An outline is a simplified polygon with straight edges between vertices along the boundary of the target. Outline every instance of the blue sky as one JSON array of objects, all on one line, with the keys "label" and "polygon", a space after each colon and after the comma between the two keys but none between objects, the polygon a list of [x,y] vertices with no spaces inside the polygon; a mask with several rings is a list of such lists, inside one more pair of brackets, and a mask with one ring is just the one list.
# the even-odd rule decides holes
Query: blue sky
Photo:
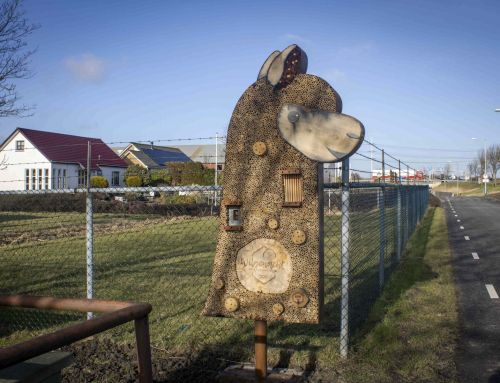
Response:
[{"label": "blue sky", "polygon": [[341,95],[345,112],[364,122],[368,139],[386,148],[388,152],[419,167],[441,166],[448,161],[463,163],[483,145],[481,140],[471,141],[471,137],[486,138],[489,143],[500,143],[500,113],[494,113],[494,108],[500,108],[500,2],[496,1],[273,1],[183,1],[65,1],[25,0],[24,7],[30,20],[42,26],[29,40],[30,45],[39,47],[31,63],[36,76],[17,83],[24,102],[37,105],[34,117],[0,119],[0,136],[7,136],[16,126],[99,137],[108,142],[203,137],[224,134],[236,101],[247,87],[255,80],[261,65],[271,51],[297,42],[307,53],[309,58],[308,72],[326,79]]}]

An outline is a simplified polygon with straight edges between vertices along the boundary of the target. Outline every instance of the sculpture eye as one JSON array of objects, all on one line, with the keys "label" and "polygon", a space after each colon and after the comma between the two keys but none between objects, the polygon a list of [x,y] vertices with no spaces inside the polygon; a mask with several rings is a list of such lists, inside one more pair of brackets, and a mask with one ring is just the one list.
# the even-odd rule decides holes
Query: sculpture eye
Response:
[{"label": "sculpture eye", "polygon": [[299,119],[300,118],[300,114],[296,111],[290,111],[288,115],[288,119],[292,124],[296,123]]},{"label": "sculpture eye", "polygon": [[352,139],[360,139],[361,137],[360,135],[349,132],[345,134],[347,135],[346,136]]}]

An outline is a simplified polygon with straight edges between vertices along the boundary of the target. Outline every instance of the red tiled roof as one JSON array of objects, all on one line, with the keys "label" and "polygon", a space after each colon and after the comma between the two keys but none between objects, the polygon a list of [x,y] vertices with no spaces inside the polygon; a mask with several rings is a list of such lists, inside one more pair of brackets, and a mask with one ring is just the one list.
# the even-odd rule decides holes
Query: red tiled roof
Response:
[{"label": "red tiled roof", "polygon": [[47,159],[54,162],[71,163],[77,163],[86,168],[87,166],[87,156],[88,142],[91,142],[91,169],[96,169],[100,166],[108,166],[127,167],[127,163],[122,159],[109,147],[100,139],[85,137],[21,128],[17,128],[17,131],[21,132]]}]

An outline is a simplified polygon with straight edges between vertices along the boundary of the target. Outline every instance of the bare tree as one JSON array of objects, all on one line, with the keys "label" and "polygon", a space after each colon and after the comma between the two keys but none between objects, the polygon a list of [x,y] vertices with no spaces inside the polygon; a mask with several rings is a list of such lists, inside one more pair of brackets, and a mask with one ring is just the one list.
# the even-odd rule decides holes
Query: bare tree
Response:
[{"label": "bare tree", "polygon": [[445,165],[443,169],[443,172],[446,180],[450,179],[449,178],[449,176],[451,172],[451,167],[450,163],[449,163],[445,164]]},{"label": "bare tree", "polygon": [[22,0],[5,0],[0,6],[0,117],[18,116],[23,117],[29,115],[29,111],[34,107],[19,104],[20,97],[16,89],[16,81],[20,79],[27,79],[32,77],[32,73],[29,67],[31,56],[35,53],[35,49],[31,50],[27,48],[27,44],[26,39],[40,26],[29,23],[25,16],[25,12],[21,8],[21,4]]},{"label": "bare tree", "polygon": [[478,159],[476,158],[469,162],[467,166],[469,174],[471,178],[471,180],[477,179],[478,176],[480,172],[480,163]]},{"label": "bare tree", "polygon": [[484,150],[480,150],[477,154],[477,161],[479,162],[480,168],[480,177],[482,179],[477,181],[480,183],[481,183],[483,178],[484,178],[487,176],[488,164],[489,163],[485,162],[485,152]]},{"label": "bare tree", "polygon": [[500,145],[496,144],[498,145],[492,145],[487,149],[486,156],[489,168],[491,169],[494,183],[495,187],[497,178],[496,176],[498,168],[500,164]]}]

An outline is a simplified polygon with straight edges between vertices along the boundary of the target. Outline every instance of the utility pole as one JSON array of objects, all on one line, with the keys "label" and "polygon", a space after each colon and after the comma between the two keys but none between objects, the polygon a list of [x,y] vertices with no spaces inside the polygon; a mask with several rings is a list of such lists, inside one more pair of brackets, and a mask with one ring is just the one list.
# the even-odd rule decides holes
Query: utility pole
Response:
[{"label": "utility pole", "polygon": [[[218,184],[218,132],[216,132],[215,141],[215,168],[214,179],[214,183],[217,188]],[[217,206],[218,201],[218,192],[216,189],[214,192],[214,206]]]},{"label": "utility pole", "polygon": [[370,179],[374,178],[373,177],[373,147],[370,143],[370,166],[371,168]]}]

